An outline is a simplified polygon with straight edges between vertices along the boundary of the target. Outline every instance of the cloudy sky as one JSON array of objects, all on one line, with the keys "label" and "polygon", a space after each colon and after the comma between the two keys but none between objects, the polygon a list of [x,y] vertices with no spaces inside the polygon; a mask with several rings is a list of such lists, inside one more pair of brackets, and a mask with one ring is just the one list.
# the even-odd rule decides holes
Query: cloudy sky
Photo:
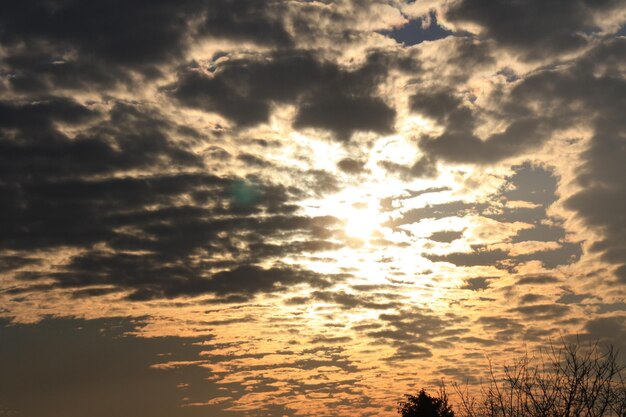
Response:
[{"label": "cloudy sky", "polygon": [[626,6],[625,0],[282,0],[20,0],[0,3],[0,417],[177,417],[392,416],[401,394],[445,380],[480,381],[489,357],[496,365],[560,338],[600,339],[626,347]]}]

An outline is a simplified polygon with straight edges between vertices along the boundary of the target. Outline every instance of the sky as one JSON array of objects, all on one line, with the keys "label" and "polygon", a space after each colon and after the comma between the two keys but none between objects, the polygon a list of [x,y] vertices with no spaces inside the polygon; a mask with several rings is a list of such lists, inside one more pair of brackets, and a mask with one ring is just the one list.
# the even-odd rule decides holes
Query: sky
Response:
[{"label": "sky", "polygon": [[499,366],[561,340],[603,341],[626,350],[626,2],[622,0],[265,0],[20,0],[0,3],[0,416],[23,417],[295,417],[394,416],[401,395],[455,381],[476,383],[485,378],[489,362]]}]

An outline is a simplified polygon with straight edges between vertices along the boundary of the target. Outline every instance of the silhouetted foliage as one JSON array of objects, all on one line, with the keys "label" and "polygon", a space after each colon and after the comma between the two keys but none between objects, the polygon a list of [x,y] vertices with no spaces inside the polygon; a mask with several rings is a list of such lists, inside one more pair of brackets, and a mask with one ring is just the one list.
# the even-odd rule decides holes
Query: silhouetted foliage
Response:
[{"label": "silhouetted foliage", "polygon": [[617,350],[610,346],[602,348],[597,344],[582,347],[576,344],[564,344],[560,349],[550,348],[537,359],[523,357],[512,365],[504,367],[503,372],[497,373],[489,363],[490,379],[486,385],[481,386],[479,398],[471,395],[468,384],[462,387],[455,383],[454,387],[460,399],[459,413],[464,417],[626,417],[626,395],[625,366],[619,362]]},{"label": "silhouetted foliage", "polygon": [[[461,417],[626,417],[626,365],[619,361],[618,352],[611,345],[602,347],[596,343],[585,346],[564,343],[560,348],[551,347],[540,352],[539,358],[530,358],[526,355],[499,371],[495,370],[489,361],[489,378],[485,384],[471,385],[453,384],[459,401],[456,413]],[[406,395],[406,400],[398,402],[398,412],[404,417],[455,417],[449,402],[443,384],[438,397],[429,396],[423,389],[416,395]],[[476,390],[479,395],[472,395]]]},{"label": "silhouetted foliage", "polygon": [[403,417],[454,417],[454,413],[449,405],[447,396],[445,392],[445,388],[442,386],[439,397],[432,396],[426,393],[424,389],[421,389],[417,395],[406,395],[406,400],[398,402],[398,412]]}]

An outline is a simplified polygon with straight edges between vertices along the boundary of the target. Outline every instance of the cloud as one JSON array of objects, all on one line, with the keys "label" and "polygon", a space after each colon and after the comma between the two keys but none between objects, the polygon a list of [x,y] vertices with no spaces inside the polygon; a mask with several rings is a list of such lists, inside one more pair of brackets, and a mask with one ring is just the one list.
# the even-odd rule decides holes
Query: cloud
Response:
[{"label": "cloud", "polygon": [[626,84],[623,79],[615,76],[616,65],[614,57],[624,52],[626,43],[621,37],[601,45],[591,50],[572,65],[560,71],[547,71],[536,74],[526,79],[515,88],[513,94],[520,101],[533,101],[540,104],[543,111],[558,123],[567,120],[571,123],[586,123],[592,131],[588,149],[582,153],[583,163],[577,171],[576,182],[583,189],[566,198],[565,207],[578,213],[587,225],[603,232],[603,238],[591,247],[592,251],[603,253],[606,261],[620,266],[615,270],[619,281],[626,282],[619,269],[626,261],[626,252],[622,248],[624,226],[623,218],[620,214],[626,207],[626,197],[621,179],[626,173],[621,162],[624,156],[623,146],[624,138],[622,133],[624,126],[623,119],[617,109],[623,106]]},{"label": "cloud", "polygon": [[509,317],[499,316],[490,316],[486,315],[478,318],[477,323],[487,332],[494,334],[495,338],[499,340],[509,340],[517,338],[524,329],[524,325]]},{"label": "cloud", "polygon": [[307,271],[300,271],[293,268],[277,268],[265,269],[253,266],[243,265],[233,270],[216,273],[211,280],[211,286],[218,295],[223,295],[235,292],[236,293],[253,294],[259,292],[269,292],[278,290],[287,286],[302,283],[307,283],[315,287],[327,287],[331,286],[343,278],[341,275],[324,277],[320,275]]},{"label": "cloud", "polygon": [[[386,310],[402,306],[401,302],[389,301],[398,296],[391,294],[368,294],[368,292],[353,294],[342,291],[337,292],[321,291],[315,291],[308,297],[296,297],[288,300],[288,304],[292,305],[318,302],[335,303],[343,309],[349,309],[360,308],[376,310]],[[388,299],[383,301],[379,298]]]},{"label": "cloud", "polygon": [[560,281],[557,278],[552,276],[541,275],[539,276],[527,276],[520,278],[517,282],[518,285],[528,285],[545,284],[556,283]]},{"label": "cloud", "polygon": [[413,308],[404,308],[392,313],[385,313],[378,316],[378,321],[384,324],[384,328],[369,330],[365,335],[378,340],[386,340],[391,342],[391,346],[395,348],[395,353],[385,359],[391,362],[429,357],[433,355],[431,349],[437,346],[443,337],[465,332],[457,327],[464,323],[464,318],[454,315],[442,317],[427,309]]},{"label": "cloud", "polygon": [[397,219],[393,219],[388,222],[389,226],[394,227],[417,222],[423,218],[436,219],[440,219],[452,216],[462,216],[475,213],[477,209],[483,208],[483,206],[472,203],[468,203],[461,201],[451,201],[453,202],[438,204],[428,204],[423,207],[407,210],[402,216]]},{"label": "cloud", "polygon": [[451,162],[488,164],[519,155],[541,144],[548,139],[550,131],[542,120],[538,117],[529,117],[527,118],[518,118],[510,122],[503,132],[492,134],[483,139],[475,135],[472,131],[473,129],[457,131],[453,129],[449,129],[443,134],[436,137],[424,137],[419,147],[428,154]]},{"label": "cloud", "polygon": [[14,89],[28,92],[55,89],[92,89],[96,86],[112,88],[120,84],[130,84],[134,81],[132,71],[139,72],[149,79],[163,75],[163,66],[174,64],[184,58],[193,44],[211,38],[285,47],[291,45],[291,38],[281,17],[285,12],[285,7],[279,2],[252,3],[238,0],[198,1],[185,0],[177,2],[163,0],[128,3],[123,1],[92,1],[88,3],[72,0],[53,4],[27,0],[16,4],[5,4],[0,7],[0,24],[3,28],[0,38],[4,47],[8,48],[7,61],[13,74],[9,82]]},{"label": "cloud", "polygon": [[378,98],[364,97],[359,98],[349,97],[337,97],[333,99],[322,98],[303,103],[295,120],[294,127],[299,128],[309,127],[320,128],[333,131],[340,140],[348,140],[354,131],[370,131],[382,134],[388,134],[393,132],[393,125],[396,113],[382,100]]},{"label": "cloud", "polygon": [[[135,337],[128,334],[145,325],[148,319],[112,318],[92,320],[50,318],[35,324],[9,324],[4,320],[0,321],[0,332],[3,342],[0,346],[0,365],[3,371],[0,377],[0,400],[4,409],[26,415],[64,415],[70,417],[82,416],[87,412],[91,415],[101,417],[116,415],[157,416],[201,416],[208,412],[216,416],[234,415],[223,411],[220,407],[205,407],[198,409],[181,408],[185,403],[205,401],[220,392],[217,384],[207,379],[206,370],[196,365],[201,351],[208,348],[199,344],[211,338],[156,337],[152,338]],[[156,369],[163,361],[185,363],[184,373],[165,368]],[[185,383],[186,390],[177,390],[175,385]],[[156,396],[144,396],[146,388]]]},{"label": "cloud", "polygon": [[512,115],[505,111],[502,117],[507,122],[507,126],[500,132],[492,133],[484,137],[477,136],[475,132],[480,125],[481,114],[482,110],[470,101],[449,88],[441,88],[433,90],[419,91],[410,98],[410,110],[433,120],[444,128],[443,133],[436,135],[423,135],[419,145],[421,150],[431,157],[457,163],[467,163],[488,164],[518,155],[542,143],[549,138],[550,128],[540,116],[530,113],[523,115]]},{"label": "cloud", "polygon": [[[177,126],[152,109],[117,102],[107,114],[65,98],[51,98],[27,103],[12,104],[0,103],[0,126],[6,133],[0,136],[0,160],[2,164],[0,171],[5,178],[10,178],[25,185],[36,186],[37,182],[62,178],[108,174],[136,169],[151,169],[159,167],[199,167],[203,165],[201,158],[190,150],[175,142],[174,137],[179,135]],[[75,137],[70,137],[54,127],[60,123],[78,126],[79,132]],[[95,124],[83,130],[84,123],[105,118]],[[11,137],[7,131],[12,128],[18,128],[17,137]]]},{"label": "cloud", "polygon": [[[31,288],[77,288],[76,297],[97,296],[117,291],[129,291],[131,300],[209,294],[227,297],[238,296],[249,297],[258,292],[277,290],[276,282],[286,286],[307,282],[322,287],[326,278],[298,269],[262,269],[253,264],[303,250],[316,251],[335,248],[337,244],[313,237],[339,221],[330,217],[310,217],[294,215],[296,208],[292,203],[305,192],[299,189],[234,177],[225,177],[200,172],[206,162],[186,145],[195,141],[193,129],[184,129],[153,108],[116,101],[108,110],[99,106],[87,106],[66,98],[47,98],[33,102],[0,102],[1,190],[4,196],[0,208],[4,233],[0,248],[9,251],[24,251],[25,255],[8,254],[1,258],[4,271],[19,270],[18,276],[25,282],[52,277],[54,284]],[[69,249],[76,250],[53,268],[37,256],[27,256],[28,251]],[[191,261],[198,253],[229,254],[248,266]],[[310,240],[284,245],[267,245],[263,236],[296,234],[310,234]],[[245,248],[235,245],[236,233],[246,242]],[[319,193],[331,185],[318,180]],[[70,126],[75,132],[70,136],[61,126]],[[322,171],[310,175],[321,177]]]},{"label": "cloud", "polygon": [[[149,4],[150,8],[146,9],[147,3],[130,4],[123,2],[98,2],[87,4],[77,1],[65,2],[57,6],[33,1],[26,1],[19,4],[6,5],[2,7],[3,23],[3,40],[10,45],[22,41],[38,42],[45,39],[63,45],[69,45],[79,48],[80,52],[109,61],[126,64],[149,63],[165,59],[180,52],[189,13],[197,12],[198,8],[193,6],[193,2],[175,4],[165,1]],[[91,33],[101,36],[84,36]],[[150,16],[145,15],[147,9]]]},{"label": "cloud", "polygon": [[265,45],[281,47],[287,47],[293,44],[292,37],[287,28],[285,23],[281,17],[288,11],[284,3],[274,0],[260,3],[241,0],[222,0],[203,3],[203,11],[205,16],[199,28],[200,34],[218,38],[224,38],[236,41],[245,41]]},{"label": "cloud", "polygon": [[616,316],[612,317],[601,317],[589,319],[585,325],[585,329],[586,333],[578,337],[592,342],[600,341],[613,344],[618,349],[622,349],[626,348],[624,342],[626,339],[626,319],[622,316]]},{"label": "cloud", "polygon": [[588,44],[588,34],[597,29],[598,25],[602,25],[603,19],[624,7],[624,2],[620,0],[593,2],[578,0],[571,1],[567,0],[555,1],[548,4],[540,0],[526,0],[517,2],[477,0],[460,0],[452,3],[445,12],[445,19],[461,28],[472,29],[465,24],[469,23],[479,25],[478,33],[487,38],[495,40],[497,44],[521,53],[526,59],[537,59],[578,49]]},{"label": "cloud", "polygon": [[431,234],[428,238],[435,241],[440,242],[450,243],[462,237],[463,232],[457,231],[441,231]]},{"label": "cloud", "polygon": [[536,304],[534,305],[522,306],[510,309],[510,311],[519,313],[526,317],[532,318],[534,320],[548,320],[563,316],[570,310],[568,306],[559,304]]},{"label": "cloud", "polygon": [[51,128],[53,122],[59,122],[71,124],[75,124],[86,121],[96,116],[97,112],[91,110],[72,99],[59,97],[44,97],[44,98],[27,102],[11,101],[13,102],[0,102],[0,127],[5,129],[10,128],[16,128],[33,133],[32,130],[40,130],[44,132]]},{"label": "cloud", "polygon": [[[11,251],[20,251],[74,248],[80,251],[52,270],[43,270],[38,256],[3,256],[3,268],[8,271],[31,266],[36,268],[23,270],[18,275],[25,280],[52,278],[57,282],[51,287],[74,288],[113,285],[113,289],[93,289],[81,292],[81,296],[106,294],[116,289],[130,290],[134,299],[204,294],[234,295],[237,279],[243,284],[239,292],[249,295],[273,287],[271,283],[254,288],[245,283],[250,274],[237,275],[236,265],[230,265],[233,278],[229,285],[219,274],[211,286],[202,277],[213,268],[210,264],[189,262],[198,252],[229,253],[237,257],[243,255],[251,263],[305,249],[311,251],[333,248],[334,244],[319,239],[261,250],[262,235],[284,236],[290,233],[318,233],[339,220],[331,218],[315,218],[293,215],[295,208],[291,201],[302,191],[273,184],[260,184],[239,178],[225,177],[196,172],[205,165],[203,159],[176,140],[189,133],[163,117],[159,112],[136,105],[117,103],[107,112],[93,110],[72,100],[59,98],[20,104],[3,103],[0,107],[0,141],[3,181],[0,185],[4,198],[0,204],[4,236],[0,248]],[[252,276],[268,278],[273,274],[286,285],[317,279],[310,273],[292,271],[292,276],[275,269],[267,273],[260,269]],[[247,251],[235,247],[232,240],[237,229],[247,241]],[[59,123],[77,127],[78,133],[71,138],[57,128]],[[250,216],[259,213],[267,213],[263,219]],[[93,245],[104,245],[108,250],[94,249]],[[231,237],[221,236],[228,231]]]},{"label": "cloud", "polygon": [[308,51],[279,51],[267,56],[232,58],[218,64],[212,72],[197,66],[188,68],[180,73],[177,82],[167,88],[172,97],[187,106],[217,113],[243,127],[252,126],[268,122],[273,104],[293,104],[299,106],[293,125],[298,128],[313,127],[333,131],[340,140],[347,140],[354,131],[392,132],[396,112],[376,95],[375,88],[384,78],[388,69],[377,55],[373,55],[359,68],[349,69],[318,58]]},{"label": "cloud", "polygon": [[472,248],[473,252],[464,253],[460,252],[443,255],[438,255],[430,254],[424,255],[426,258],[434,262],[449,262],[459,266],[467,266],[492,265],[498,267],[506,267],[501,265],[501,262],[508,260],[509,258],[508,254],[504,251],[500,250],[491,250],[478,246]]},{"label": "cloud", "polygon": [[[438,372],[454,377],[482,376],[482,354],[509,355],[524,342],[539,346],[559,331],[620,342],[626,272],[624,166],[624,72],[625,38],[615,35],[624,17],[623,0],[557,2],[457,0],[444,2],[168,0],[130,2],[28,1],[0,4],[0,276],[0,315],[24,322],[55,316],[148,314],[139,321],[42,320],[41,327],[17,325],[0,329],[13,344],[0,358],[17,358],[0,394],[28,386],[33,395],[9,394],[12,407],[37,416],[42,406],[59,415],[85,415],[84,406],[110,399],[96,411],[109,415],[333,415],[393,413],[393,398],[413,384],[432,381]],[[122,392],[134,393],[149,380],[159,397],[152,406],[135,397],[136,413],[118,400]],[[144,340],[127,332],[157,335],[181,332],[214,336]],[[55,391],[60,376],[78,375],[85,384],[58,385],[67,395]],[[72,357],[81,346],[93,369]],[[121,364],[124,350],[133,361],[125,378]],[[420,376],[398,365],[421,365]],[[166,395],[165,383],[178,388]]]},{"label": "cloud", "polygon": [[487,289],[490,285],[490,281],[494,279],[490,277],[477,277],[473,278],[469,278],[465,281],[465,285],[460,288],[474,291],[478,291]]},{"label": "cloud", "polygon": [[[189,296],[212,294],[219,297],[238,296],[248,299],[258,293],[284,291],[296,284],[308,284],[314,287],[329,287],[344,279],[342,274],[326,275],[287,266],[266,269],[253,265],[238,265],[232,262],[221,265],[217,262],[199,262],[191,260],[192,255],[202,251],[232,253],[234,249],[229,242],[218,237],[221,230],[232,230],[234,224],[229,222],[208,223],[198,218],[197,223],[188,219],[180,221],[181,211],[171,211],[166,218],[176,222],[176,226],[164,227],[147,219],[143,227],[152,239],[115,233],[101,224],[100,235],[95,227],[85,230],[85,226],[78,225],[81,234],[74,237],[65,230],[60,232],[65,241],[49,236],[52,245],[67,244],[83,244],[102,238],[117,252],[111,253],[89,250],[73,257],[66,264],[57,266],[52,272],[21,271],[18,276],[27,281],[50,278],[56,282],[51,287],[69,288],[96,287],[109,284],[119,290],[130,291],[129,298],[133,300],[142,300],[166,297]],[[245,231],[247,227],[257,226],[259,232],[264,229],[269,233],[280,233],[307,227],[308,219],[273,218],[264,224],[241,224],[235,227]],[[291,247],[287,246],[274,252],[256,250],[252,244],[247,260],[259,261],[275,257],[279,259],[287,253],[298,250],[298,246]],[[317,250],[325,248],[309,246],[309,250]],[[246,263],[244,254],[240,254],[242,263]],[[149,253],[136,254],[138,249]],[[89,295],[102,295],[97,291]],[[215,271],[219,267],[228,269]]]},{"label": "cloud", "polygon": [[343,171],[350,174],[356,174],[361,173],[365,171],[365,161],[358,160],[349,158],[344,158],[337,163],[338,167]]}]

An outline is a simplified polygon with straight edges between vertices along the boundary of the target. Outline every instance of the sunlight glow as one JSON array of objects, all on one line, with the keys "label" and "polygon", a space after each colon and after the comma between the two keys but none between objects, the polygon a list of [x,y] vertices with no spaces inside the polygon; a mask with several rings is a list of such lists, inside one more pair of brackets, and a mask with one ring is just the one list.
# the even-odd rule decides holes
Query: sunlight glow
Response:
[{"label": "sunlight glow", "polygon": [[349,236],[361,239],[366,239],[370,238],[379,225],[376,219],[376,211],[368,208],[364,209],[355,209],[348,214],[344,230]]}]

